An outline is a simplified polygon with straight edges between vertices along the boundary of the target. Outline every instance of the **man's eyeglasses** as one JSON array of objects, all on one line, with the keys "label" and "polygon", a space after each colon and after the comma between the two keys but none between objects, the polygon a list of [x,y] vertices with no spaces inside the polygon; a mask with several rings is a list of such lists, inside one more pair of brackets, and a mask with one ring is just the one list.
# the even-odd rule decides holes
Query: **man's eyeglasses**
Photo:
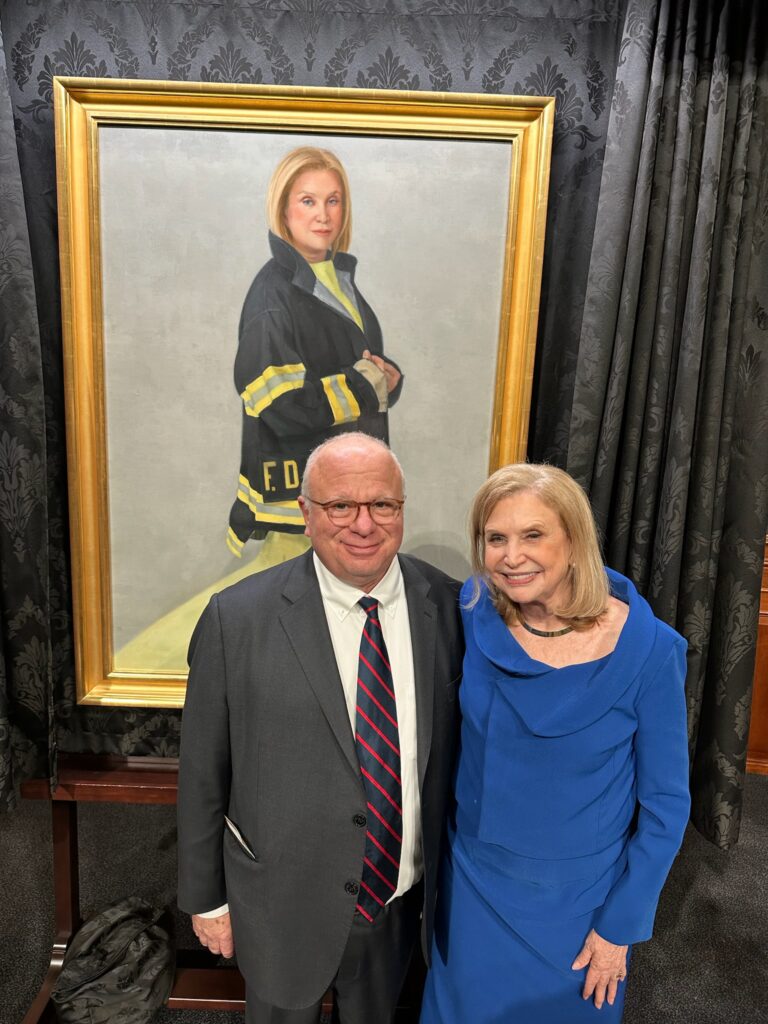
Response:
[{"label": "man's eyeglasses", "polygon": [[405,499],[381,498],[366,502],[359,502],[348,499],[337,499],[325,502],[320,502],[305,496],[306,500],[324,509],[328,517],[334,524],[343,526],[352,524],[357,518],[361,507],[366,507],[372,520],[378,524],[387,524],[397,519],[404,504]]}]

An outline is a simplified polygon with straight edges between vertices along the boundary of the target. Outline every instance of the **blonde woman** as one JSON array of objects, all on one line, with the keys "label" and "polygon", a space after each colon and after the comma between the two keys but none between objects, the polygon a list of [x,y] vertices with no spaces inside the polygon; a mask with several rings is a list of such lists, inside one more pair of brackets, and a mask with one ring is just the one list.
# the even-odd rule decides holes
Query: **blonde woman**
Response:
[{"label": "blonde woman", "polygon": [[420,1024],[449,1024],[617,1022],[621,1020],[630,944],[650,938],[659,894],[682,838],[689,810],[685,691],[686,641],[656,617],[628,579],[603,567],[594,521],[586,495],[569,475],[550,466],[519,464],[500,469],[482,486],[473,503],[470,525],[474,575],[462,591],[466,651],[461,689],[462,732],[449,849],[443,864],[433,951]]},{"label": "blonde woman", "polygon": [[355,284],[356,258],[348,253],[352,221],[350,190],[344,167],[332,152],[314,147],[302,147],[289,152],[276,167],[269,186],[267,204],[271,258],[257,274],[246,297],[240,322],[234,379],[243,404],[242,450],[238,492],[230,514],[228,546],[239,557],[248,538],[261,539],[269,532],[303,534],[304,524],[298,501],[305,462],[311,450],[332,435],[354,430],[388,441],[387,411],[400,395],[403,375],[395,363],[383,356],[382,333],[377,318]]}]

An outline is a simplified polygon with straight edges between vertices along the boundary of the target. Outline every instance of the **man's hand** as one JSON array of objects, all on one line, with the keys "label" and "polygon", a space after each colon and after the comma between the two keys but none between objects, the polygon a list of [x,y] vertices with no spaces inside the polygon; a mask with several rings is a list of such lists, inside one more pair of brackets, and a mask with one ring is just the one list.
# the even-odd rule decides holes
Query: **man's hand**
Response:
[{"label": "man's hand", "polygon": [[370,350],[365,350],[363,357],[373,362],[375,366],[385,374],[387,387],[387,392],[390,393],[396,388],[401,378],[401,373],[390,363],[382,357],[371,354]]},{"label": "man's hand", "polygon": [[212,954],[221,955],[230,959],[234,953],[234,944],[229,913],[225,913],[217,917],[209,918],[193,915],[191,919],[194,931],[201,944],[209,949]]},{"label": "man's hand", "polygon": [[617,993],[618,983],[624,980],[627,972],[626,961],[628,947],[624,945],[614,945],[597,934],[593,928],[588,935],[582,949],[572,964],[572,969],[579,970],[589,965],[582,994],[585,1000],[594,995],[594,1004],[599,1009],[607,999],[608,1005],[613,1005]]}]

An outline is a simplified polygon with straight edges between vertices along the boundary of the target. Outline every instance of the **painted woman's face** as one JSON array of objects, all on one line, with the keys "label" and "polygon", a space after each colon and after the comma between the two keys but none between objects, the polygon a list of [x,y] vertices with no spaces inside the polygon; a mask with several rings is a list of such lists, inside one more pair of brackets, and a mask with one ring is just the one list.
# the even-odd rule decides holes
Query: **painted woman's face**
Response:
[{"label": "painted woman's face", "polygon": [[328,170],[308,170],[297,177],[289,193],[284,213],[284,219],[293,245],[308,262],[318,262],[325,259],[328,251],[337,239],[341,230],[343,214],[343,197],[342,184],[337,172]]}]

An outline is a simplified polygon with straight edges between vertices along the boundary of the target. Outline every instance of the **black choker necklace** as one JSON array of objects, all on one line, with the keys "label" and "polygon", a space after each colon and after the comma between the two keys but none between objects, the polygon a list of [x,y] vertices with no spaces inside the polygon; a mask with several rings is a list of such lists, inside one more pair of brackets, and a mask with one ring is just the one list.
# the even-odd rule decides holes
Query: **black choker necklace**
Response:
[{"label": "black choker necklace", "polygon": [[538,629],[530,625],[523,619],[519,618],[520,623],[526,631],[536,636],[546,638],[553,638],[563,636],[573,631],[574,626],[567,626],[561,629],[552,631],[547,631]]}]

